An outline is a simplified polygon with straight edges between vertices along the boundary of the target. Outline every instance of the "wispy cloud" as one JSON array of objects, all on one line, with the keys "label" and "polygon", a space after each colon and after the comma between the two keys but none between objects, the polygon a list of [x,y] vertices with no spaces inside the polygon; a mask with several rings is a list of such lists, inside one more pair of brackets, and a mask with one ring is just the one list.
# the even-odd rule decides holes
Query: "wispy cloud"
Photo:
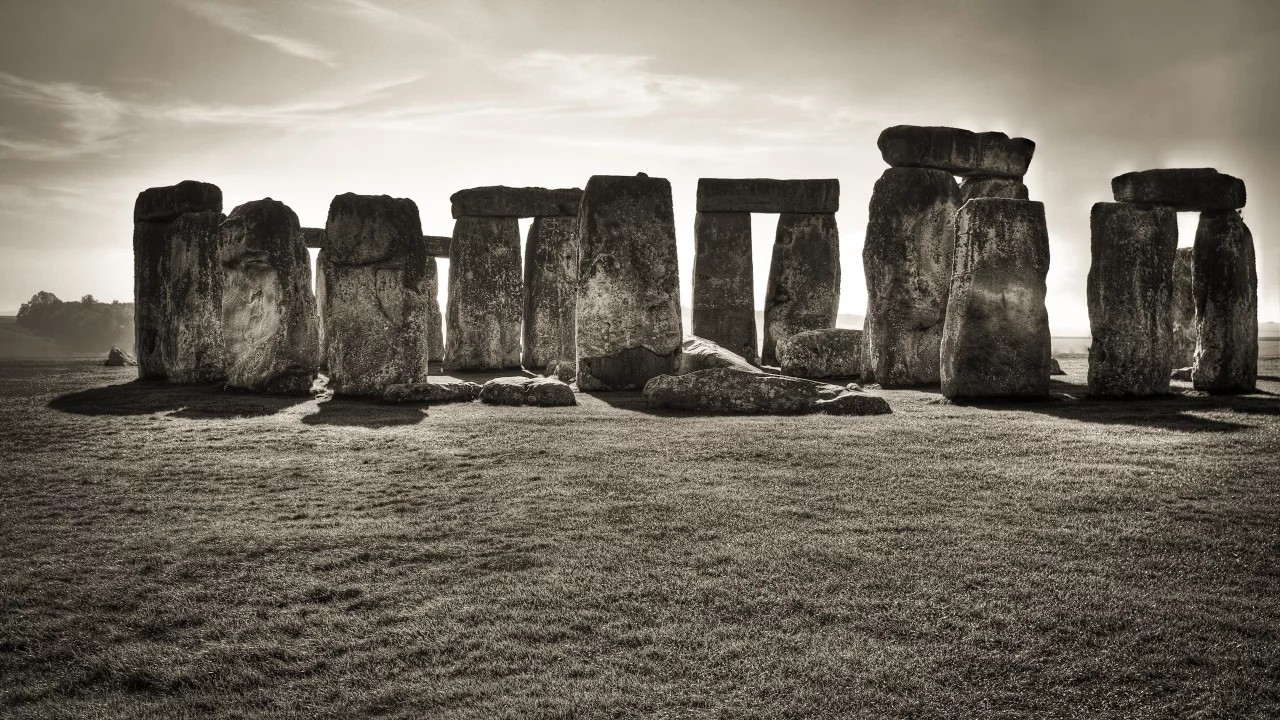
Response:
[{"label": "wispy cloud", "polygon": [[337,66],[335,53],[310,42],[280,34],[267,26],[255,13],[245,7],[215,0],[169,0],[175,4],[216,25],[270,46],[288,55],[323,63],[332,67]]},{"label": "wispy cloud", "polygon": [[64,159],[90,154],[106,152],[116,146],[123,136],[122,120],[127,111],[126,105],[98,90],[74,83],[34,81],[0,71],[0,98],[14,100],[31,107],[58,115],[63,118],[57,126],[61,132],[58,136],[15,137],[10,131],[0,129],[0,155],[11,158],[43,160]]},{"label": "wispy cloud", "polygon": [[339,11],[372,23],[381,29],[394,32],[411,33],[446,41],[454,45],[461,46],[466,44],[438,24],[425,20],[418,16],[402,12],[369,0],[334,0],[335,5]]}]

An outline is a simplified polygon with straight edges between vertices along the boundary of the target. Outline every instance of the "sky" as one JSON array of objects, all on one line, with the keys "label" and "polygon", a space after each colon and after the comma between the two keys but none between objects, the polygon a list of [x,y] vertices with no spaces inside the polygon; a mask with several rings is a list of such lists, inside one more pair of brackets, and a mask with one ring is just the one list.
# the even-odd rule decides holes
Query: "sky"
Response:
[{"label": "sky", "polygon": [[[134,198],[143,189],[195,178],[222,187],[226,212],[243,202],[270,196],[293,207],[304,226],[323,226],[331,197],[346,192],[407,197],[418,203],[425,234],[451,234],[449,195],[462,188],[486,185],[581,187],[592,174],[647,174],[670,179],[674,195],[684,304],[689,304],[696,184],[699,177],[839,178],[841,186],[842,313],[864,313],[866,298],[861,252],[872,185],[886,167],[875,145],[880,130],[896,124],[945,125],[1031,138],[1038,146],[1026,180],[1032,198],[1046,205],[1052,255],[1047,302],[1055,335],[1088,335],[1085,282],[1089,264],[1089,208],[1110,198],[1110,177],[1152,167],[1213,167],[1245,179],[1250,199],[1243,213],[1257,245],[1261,321],[1280,316],[1280,6],[1280,2],[1072,0],[599,1],[381,0],[0,0],[0,312],[11,312],[38,291],[125,301],[132,299],[131,216]],[[754,216],[756,306],[761,305],[776,217]],[[1197,216],[1181,214],[1181,245],[1191,244]]]}]

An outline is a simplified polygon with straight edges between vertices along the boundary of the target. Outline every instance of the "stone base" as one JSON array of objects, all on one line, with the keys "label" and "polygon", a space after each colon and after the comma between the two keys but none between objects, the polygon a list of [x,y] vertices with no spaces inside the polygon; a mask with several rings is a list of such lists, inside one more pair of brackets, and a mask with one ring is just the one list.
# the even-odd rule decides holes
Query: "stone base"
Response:
[{"label": "stone base", "polygon": [[578,360],[577,382],[580,389],[589,392],[606,391],[639,390],[652,378],[662,375],[674,374],[679,366],[680,350],[666,355],[659,355],[645,348],[630,348],[609,356],[601,357],[583,357]]}]

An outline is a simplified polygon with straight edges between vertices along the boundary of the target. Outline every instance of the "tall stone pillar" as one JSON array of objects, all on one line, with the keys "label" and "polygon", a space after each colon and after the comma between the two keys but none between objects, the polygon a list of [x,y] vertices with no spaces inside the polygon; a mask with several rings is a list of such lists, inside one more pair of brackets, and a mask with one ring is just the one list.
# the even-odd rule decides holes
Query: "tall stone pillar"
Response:
[{"label": "tall stone pillar", "polygon": [[539,373],[552,364],[574,365],[576,353],[575,317],[577,295],[578,249],[577,235],[579,222],[576,216],[535,217],[530,227],[526,242],[525,257],[522,366]]},{"label": "tall stone pillar", "polygon": [[1194,250],[1191,246],[1177,249],[1173,275],[1172,311],[1173,325],[1172,346],[1171,351],[1173,368],[1186,368],[1194,364],[1197,339],[1193,269]]},{"label": "tall stone pillar", "polygon": [[838,310],[841,274],[838,231],[834,213],[782,213],[779,218],[772,255],[764,308],[764,336],[761,356],[763,365],[778,365],[776,349],[779,343],[800,332],[834,327]]},{"label": "tall stone pillar", "polygon": [[754,286],[751,214],[746,212],[698,212],[695,217],[695,248],[692,289],[692,334],[711,341],[742,356],[753,364],[759,361],[757,333],[754,304]]},{"label": "tall stone pillar", "polygon": [[426,251],[430,257],[428,271],[434,285],[426,290],[429,294],[427,298],[429,317],[428,321],[429,349],[429,361],[434,362],[442,362],[445,356],[444,327],[444,317],[439,300],[439,292],[440,278],[438,258],[448,258],[452,238],[447,236],[424,236]]},{"label": "tall stone pillar", "polygon": [[481,371],[520,368],[520,338],[523,308],[519,228],[516,216],[463,216],[456,219],[450,254],[449,289],[447,312],[447,347],[444,364],[447,370]]},{"label": "tall stone pillar", "polygon": [[1256,261],[1252,235],[1236,209],[1201,212],[1194,248],[1194,283],[1198,340],[1192,379],[1194,389],[1214,393],[1246,393],[1256,390],[1258,347],[1258,315]]},{"label": "tall stone pillar", "polygon": [[169,256],[165,300],[168,315],[165,359],[166,375],[169,382],[195,383],[216,381],[226,379],[222,325],[223,270],[219,261],[219,245],[220,227],[225,218],[221,212],[208,211],[182,214],[168,226]]}]

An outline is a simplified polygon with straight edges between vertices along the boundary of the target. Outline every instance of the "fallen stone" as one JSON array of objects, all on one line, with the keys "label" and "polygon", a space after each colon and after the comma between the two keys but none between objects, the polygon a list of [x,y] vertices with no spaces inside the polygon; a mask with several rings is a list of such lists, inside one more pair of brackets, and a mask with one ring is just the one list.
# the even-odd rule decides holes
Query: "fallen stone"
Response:
[{"label": "fallen stone", "polygon": [[520,368],[523,299],[520,239],[518,221],[515,217],[468,217],[460,217],[455,224],[449,272],[449,288],[446,317],[447,328],[444,367],[448,370],[470,371],[516,369]]},{"label": "fallen stone", "polygon": [[176,185],[150,188],[141,192],[135,202],[134,215],[134,222],[170,222],[185,213],[206,212],[222,213],[222,191],[214,184],[188,180]]},{"label": "fallen stone", "polygon": [[577,404],[574,392],[568,385],[555,378],[539,377],[504,377],[491,380],[484,384],[479,395],[481,401],[488,404],[519,406],[517,405],[550,406],[572,406]]},{"label": "fallen stone", "polygon": [[1068,374],[1062,369],[1057,358],[1051,358],[1050,369],[1050,376],[1064,376]]},{"label": "fallen stone", "polygon": [[829,214],[838,212],[840,191],[838,179],[809,179],[799,180],[701,178],[697,186],[697,212],[731,213],[748,212],[777,214],[784,213]]},{"label": "fallen stone", "polygon": [[550,364],[574,360],[576,351],[576,316],[578,257],[578,219],[573,217],[537,217],[530,226],[525,249],[522,365],[531,371],[540,372]]},{"label": "fallen stone", "polygon": [[1092,337],[1089,353],[1088,382],[1090,395],[1119,397],[1167,394],[1172,363],[1172,302],[1173,270],[1178,240],[1177,214],[1169,207],[1101,202],[1093,205],[1090,222],[1092,262],[1087,280],[1087,295]]},{"label": "fallen stone", "polygon": [[838,230],[834,214],[785,214],[780,214],[773,249],[764,305],[764,335],[761,355],[764,365],[777,365],[776,346],[797,332],[834,327],[838,308],[841,272]]},{"label": "fallen stone", "polygon": [[892,168],[885,171],[875,185],[869,209],[867,230],[862,253],[868,298],[867,310],[863,328],[862,378],[865,383],[878,383],[887,388],[937,384],[940,379],[940,348],[951,278],[955,231],[954,218],[961,205],[959,188],[951,174],[942,170],[919,168]]},{"label": "fallen stone", "polygon": [[805,379],[725,368],[715,368],[677,376],[665,375],[653,378],[644,386],[643,397],[647,407],[701,412],[788,415],[822,412],[837,414],[881,414],[890,412],[888,404],[882,399],[836,385],[825,384]]},{"label": "fallen stone", "polygon": [[1246,190],[1244,182],[1238,178],[1221,173],[1212,168],[1190,168],[1186,169],[1157,169],[1126,173],[1112,179],[1113,198],[1118,202],[1165,205],[1180,211],[1201,211],[1232,210],[1242,208],[1246,203]]},{"label": "fallen stone", "polygon": [[110,352],[103,366],[115,367],[126,366],[136,366],[138,362],[128,353],[119,348],[113,347]]},{"label": "fallen stone", "polygon": [[1171,313],[1173,326],[1170,352],[1173,366],[1184,367],[1194,365],[1197,337],[1195,307],[1194,275],[1193,268],[1194,250],[1191,246],[1177,249],[1173,272],[1173,283]]},{"label": "fallen stone", "polygon": [[1258,352],[1258,311],[1255,251],[1251,233],[1237,212],[1232,210],[1201,213],[1194,246],[1194,283],[1198,341],[1192,381],[1196,390],[1212,393],[1247,393],[1256,390]]},{"label": "fallen stone", "polygon": [[652,377],[674,371],[683,339],[675,226],[670,183],[666,179],[638,176],[592,176],[584,192],[579,220],[580,264],[577,303],[577,380],[579,388],[586,391],[639,389]]},{"label": "fallen stone", "polygon": [[861,374],[863,337],[862,330],[835,328],[828,328],[797,333],[778,345],[778,353],[781,372],[785,375],[807,378],[828,378],[857,376]]},{"label": "fallen stone", "polygon": [[712,368],[731,368],[756,373],[762,371],[741,356],[709,340],[695,336],[686,336],[682,342],[678,364],[674,374],[681,375]]},{"label": "fallen stone", "polygon": [[439,257],[448,258],[452,239],[450,236],[436,236],[424,235],[423,239],[427,254],[434,257]]},{"label": "fallen stone", "polygon": [[879,136],[877,144],[886,163],[893,167],[917,167],[944,170],[956,176],[1002,177],[1020,179],[1025,175],[1034,154],[1035,143],[1025,138],[1010,138],[1002,132],[974,133],[968,130],[946,127],[904,126],[887,127]]},{"label": "fallen stone", "polygon": [[960,205],[971,199],[989,197],[1028,200],[1029,196],[1027,187],[1021,180],[1009,178],[970,177],[964,179],[960,184]]},{"label": "fallen stone", "polygon": [[544,377],[554,377],[565,383],[573,382],[576,378],[576,360],[563,360],[553,362],[547,365],[543,372]]},{"label": "fallen stone", "polygon": [[1193,365],[1172,370],[1170,377],[1171,380],[1175,380],[1187,382],[1192,382],[1192,378],[1194,369]]},{"label": "fallen stone", "polygon": [[167,324],[164,352],[165,375],[170,383],[202,383],[226,379],[226,367],[222,327],[224,271],[219,258],[220,227],[225,218],[221,212],[186,212],[168,225],[169,256],[165,297]]},{"label": "fallen stone", "polygon": [[958,213],[954,265],[941,347],[941,381],[943,394],[949,399],[991,397],[1047,397],[1051,364],[1051,341],[1045,299],[1050,247],[1042,202],[986,198],[968,201]]},{"label": "fallen stone", "polygon": [[692,335],[704,338],[741,356],[754,363],[759,359],[754,299],[754,280],[752,250],[751,215],[745,212],[698,212],[695,217],[695,249],[692,286]]},{"label": "fallen stone", "polygon": [[390,403],[415,403],[440,404],[458,402],[469,402],[479,398],[481,391],[481,385],[472,382],[454,381],[438,381],[389,385],[384,392],[383,401]]},{"label": "fallen stone", "polygon": [[859,416],[888,414],[892,411],[887,401],[880,397],[871,395],[859,390],[848,390],[834,398],[815,401],[815,411],[831,415],[838,415]]},{"label": "fallen stone", "polygon": [[577,215],[583,191],[577,188],[556,189],[534,188],[514,188],[502,186],[491,186],[461,190],[451,196],[453,219],[459,219],[466,216],[483,217],[509,217],[516,218],[570,216]]},{"label": "fallen stone", "polygon": [[300,229],[300,233],[304,246],[308,248],[319,249],[324,248],[325,242],[325,228],[314,228],[304,227]]}]

